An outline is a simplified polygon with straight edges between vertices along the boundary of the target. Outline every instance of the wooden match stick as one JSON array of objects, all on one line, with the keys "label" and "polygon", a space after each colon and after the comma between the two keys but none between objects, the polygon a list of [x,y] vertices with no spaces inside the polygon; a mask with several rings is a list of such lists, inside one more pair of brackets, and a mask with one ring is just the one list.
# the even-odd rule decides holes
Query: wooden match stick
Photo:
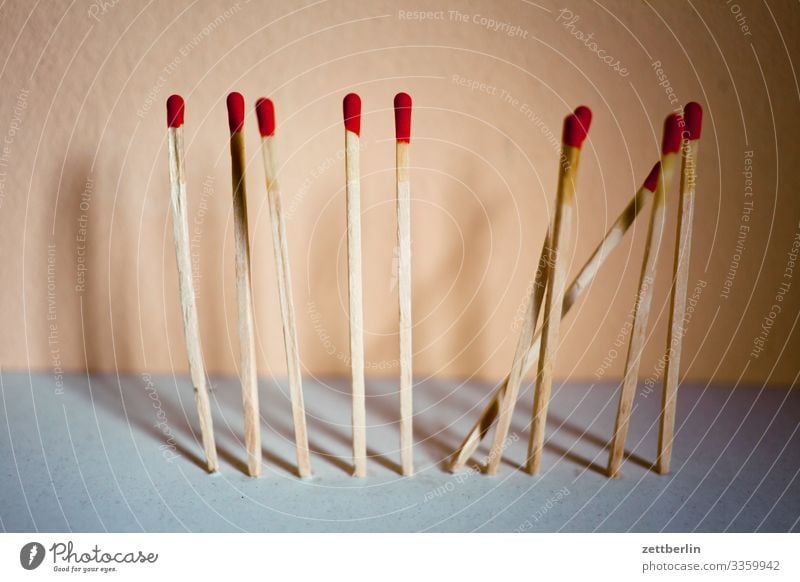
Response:
[{"label": "wooden match stick", "polygon": [[556,207],[548,252],[549,275],[544,308],[542,334],[537,373],[537,383],[532,411],[532,420],[528,451],[527,470],[531,475],[539,472],[544,441],[545,426],[550,396],[562,314],[567,263],[567,255],[575,204],[575,187],[581,148],[588,130],[590,115],[580,115],[576,112],[566,118],[564,125]]},{"label": "wooden match stick", "polygon": [[167,109],[170,185],[173,225],[184,331],[189,366],[200,424],[203,445],[208,471],[212,473],[218,471],[218,463],[202,351],[195,294],[193,283],[188,222],[183,140],[184,100],[178,95],[171,95],[167,101]]},{"label": "wooden match stick", "polygon": [[245,156],[243,132],[244,114],[244,99],[240,93],[234,92],[228,95],[227,104],[230,134],[230,142],[232,177],[235,250],[235,264],[238,310],[238,330],[240,346],[240,375],[242,388],[248,475],[255,477],[261,473],[261,445],[257,371],[250,270],[250,254],[245,177]]},{"label": "wooden match stick", "polygon": [[674,434],[676,402],[680,370],[680,360],[684,331],[690,255],[696,181],[696,166],[698,147],[702,124],[703,109],[697,102],[690,102],[684,108],[685,131],[684,132],[685,141],[681,171],[680,198],[674,259],[674,263],[666,353],[666,367],[662,398],[662,405],[656,469],[661,475],[669,472]]},{"label": "wooden match stick", "polygon": [[354,93],[350,93],[343,99],[343,109],[345,129],[345,157],[348,257],[349,309],[350,352],[352,385],[352,411],[354,476],[359,477],[366,477],[366,420],[364,364],[362,278],[360,204],[360,125],[361,103],[360,97]]},{"label": "wooden match stick", "polygon": [[642,266],[633,315],[633,321],[624,372],[607,470],[609,477],[617,477],[622,460],[637,382],[642,353],[644,349],[650,309],[652,302],[658,256],[664,229],[666,202],[666,196],[681,148],[683,124],[683,118],[675,113],[666,118],[662,140],[662,152],[661,161],[654,167],[643,186],[654,193],[653,203],[647,237],[645,243]]},{"label": "wooden match stick", "polygon": [[511,369],[507,378],[505,392],[499,403],[499,420],[490,452],[487,468],[487,474],[496,475],[505,445],[518,395],[519,389],[525,374],[525,363],[528,352],[534,340],[533,335],[546,286],[548,275],[547,250],[549,246],[549,234],[546,234],[530,294]]},{"label": "wooden match stick", "polygon": [[411,214],[409,158],[412,99],[407,93],[398,93],[394,99],[396,138],[396,185],[397,207],[398,280],[399,300],[400,382],[400,447],[402,475],[407,476],[413,475],[413,381],[412,362],[413,356],[412,337],[411,247]]},{"label": "wooden match stick", "polygon": [[311,476],[311,470],[302,385],[302,377],[296,326],[288,248],[285,222],[282,210],[280,189],[277,179],[277,169],[274,150],[275,118],[273,101],[261,97],[256,103],[256,112],[261,138],[261,145],[272,228],[273,248],[278,284],[281,313],[294,428],[299,476],[304,478]]},{"label": "wooden match stick", "polygon": [[[499,420],[490,452],[487,467],[487,474],[496,475],[501,460],[518,395],[519,389],[525,374],[525,362],[528,351],[533,341],[533,334],[549,276],[549,267],[547,250],[550,244],[549,231],[545,238],[529,299],[512,366],[507,380],[505,393],[499,404]],[[591,122],[592,112],[586,107],[580,106],[574,112],[587,130]]]},{"label": "wooden match stick", "polygon": [[[596,275],[610,254],[619,244],[636,219],[641,210],[646,206],[653,194],[649,189],[641,188],[630,200],[572,282],[565,295],[562,311],[565,315],[577,301]],[[456,472],[463,468],[493,424],[497,417],[500,405],[506,394],[509,377],[507,376],[494,392],[491,399],[453,456],[450,470]],[[537,363],[541,336],[541,326],[533,336],[533,340],[527,352],[523,370],[523,376]],[[540,255],[544,256],[547,247],[543,247]]]}]

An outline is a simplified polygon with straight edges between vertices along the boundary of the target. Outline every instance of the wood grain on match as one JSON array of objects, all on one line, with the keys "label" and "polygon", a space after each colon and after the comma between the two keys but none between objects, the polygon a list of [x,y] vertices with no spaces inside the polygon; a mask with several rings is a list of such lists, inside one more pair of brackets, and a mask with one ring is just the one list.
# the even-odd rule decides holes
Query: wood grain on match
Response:
[{"label": "wood grain on match", "polygon": [[255,335],[251,286],[249,233],[245,179],[245,171],[246,161],[242,129],[244,117],[244,99],[239,93],[231,93],[227,100],[229,120],[232,179],[236,285],[237,289],[238,319],[238,332],[240,347],[240,376],[242,388],[245,434],[245,445],[247,453],[247,469],[250,476],[259,476],[261,471],[261,441]]},{"label": "wood grain on match", "polygon": [[298,470],[300,477],[311,477],[311,468],[302,384],[302,375],[293,298],[286,226],[281,204],[281,195],[277,175],[277,168],[275,158],[275,123],[274,106],[271,100],[262,98],[257,101],[256,110],[261,138],[261,146],[272,229],[273,249],[275,261],[290,393]]},{"label": "wood grain on match", "polygon": [[674,257],[673,275],[666,349],[666,364],[665,375],[662,391],[662,404],[656,469],[661,474],[669,473],[673,445],[676,403],[680,372],[680,358],[685,329],[686,299],[689,275],[689,268],[696,181],[696,163],[702,123],[702,109],[699,104],[692,102],[684,106],[685,138],[681,175],[678,221]]},{"label": "wood grain on match", "polygon": [[351,93],[344,97],[343,105],[345,125],[345,158],[348,270],[350,348],[352,391],[352,418],[353,440],[354,475],[358,477],[366,477],[366,417],[364,363],[362,265],[361,238],[360,171],[360,124],[361,102],[358,95]]},{"label": "wood grain on match", "polygon": [[[526,373],[525,366],[527,355],[534,341],[534,331],[542,301],[544,297],[548,276],[548,261],[547,250],[549,246],[549,233],[546,233],[537,268],[530,292],[527,305],[510,372],[507,378],[505,392],[498,405],[499,420],[489,455],[487,467],[487,473],[492,476],[497,473],[504,449],[519,391],[521,385]],[[536,341],[538,347],[539,334]]]},{"label": "wood grain on match", "polygon": [[179,95],[173,95],[167,100],[168,120],[168,136],[170,188],[174,237],[181,305],[186,346],[190,372],[200,424],[201,435],[208,472],[215,472],[219,468],[203,358],[195,293],[193,283],[190,243],[188,227],[187,192],[185,175],[183,133],[184,101]]},{"label": "wood grain on match", "polygon": [[661,162],[654,167],[643,187],[655,192],[647,236],[645,243],[640,278],[633,310],[633,319],[613,435],[611,442],[607,472],[610,477],[617,477],[624,454],[625,445],[638,378],[640,364],[646,341],[648,321],[654,292],[657,262],[663,234],[666,214],[667,193],[680,150],[683,121],[679,115],[673,114],[668,117],[665,123],[662,141],[662,151]]},{"label": "wood grain on match", "polygon": [[400,438],[401,470],[403,475],[408,476],[414,474],[413,451],[413,387],[412,300],[411,277],[411,204],[409,159],[411,112],[412,104],[411,97],[405,93],[398,93],[394,100],[396,135],[396,176],[397,222],[399,314],[400,366]]},{"label": "wood grain on match", "polygon": [[548,268],[548,282],[545,296],[541,340],[532,413],[526,468],[531,475],[539,472],[544,442],[545,427],[550,397],[562,315],[572,223],[574,218],[576,182],[581,147],[588,129],[577,114],[571,114],[565,121],[555,214],[547,254]]}]

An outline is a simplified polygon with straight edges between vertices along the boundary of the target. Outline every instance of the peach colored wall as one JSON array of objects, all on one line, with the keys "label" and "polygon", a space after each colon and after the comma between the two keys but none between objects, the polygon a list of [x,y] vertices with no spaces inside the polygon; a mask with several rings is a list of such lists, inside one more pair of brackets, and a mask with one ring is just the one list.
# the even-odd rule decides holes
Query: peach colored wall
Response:
[{"label": "peach colored wall", "polygon": [[[237,365],[229,163],[224,99],[230,90],[242,91],[250,107],[261,94],[273,97],[278,110],[280,174],[285,199],[304,368],[309,375],[346,374],[347,330],[341,99],[349,90],[362,94],[364,265],[368,374],[397,374],[397,296],[393,283],[394,213],[392,96],[401,89],[413,95],[413,211],[415,362],[417,375],[498,378],[507,371],[516,341],[515,315],[520,308],[552,209],[557,171],[557,140],[563,116],[578,104],[589,104],[596,113],[580,169],[574,273],[656,161],[661,123],[670,110],[691,99],[706,106],[689,288],[701,290],[686,336],[684,369],[692,379],[792,384],[797,373],[800,268],[784,276],[800,226],[798,78],[800,10],[796,2],[707,1],[499,2],[248,2],[244,0],[185,2],[86,1],[34,3],[16,0],[0,6],[0,242],[2,253],[0,364],[5,368],[186,371],[169,209],[164,99],[174,91],[185,95],[191,225],[205,355],[211,373],[234,373]],[[640,266],[646,220],[641,220],[566,322],[556,373],[564,378],[617,378],[625,351],[613,343],[625,332]],[[260,373],[283,375],[284,364],[268,217],[255,121],[251,113],[246,128],[255,299]],[[642,378],[658,376],[657,361],[663,353],[677,192],[673,191]],[[745,156],[752,150],[752,196],[745,196]],[[759,333],[766,337],[763,353],[750,355]],[[605,51],[619,65],[605,65],[593,48]],[[652,62],[660,61],[667,81],[661,85]],[[778,302],[781,283],[791,285]],[[770,321],[773,303],[782,310]]]}]

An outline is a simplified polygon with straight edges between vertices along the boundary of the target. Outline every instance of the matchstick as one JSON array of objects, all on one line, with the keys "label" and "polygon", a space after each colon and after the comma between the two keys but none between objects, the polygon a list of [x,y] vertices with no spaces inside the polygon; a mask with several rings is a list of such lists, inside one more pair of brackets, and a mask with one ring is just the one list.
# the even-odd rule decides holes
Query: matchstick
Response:
[{"label": "matchstick", "polygon": [[[546,282],[550,274],[547,250],[551,241],[547,232],[545,238],[529,299],[511,369],[508,378],[504,395],[499,404],[499,420],[490,452],[487,467],[487,474],[496,475],[501,460],[518,395],[519,389],[525,374],[524,367],[527,352],[533,340],[533,334],[546,288]],[[574,113],[586,130],[590,126],[592,117],[591,110],[584,106],[579,106]]]},{"label": "matchstick", "polygon": [[274,148],[275,120],[274,105],[270,99],[261,98],[256,101],[256,112],[261,138],[261,145],[272,228],[273,248],[277,277],[292,410],[299,477],[311,477],[311,472],[306,421],[302,386],[302,376],[296,328],[295,311],[293,299],[286,227],[281,205],[281,198],[277,175]]},{"label": "matchstick", "polygon": [[547,250],[549,246],[549,235],[546,233],[538,264],[530,294],[511,369],[507,378],[505,392],[499,403],[499,420],[490,452],[487,468],[487,474],[496,475],[505,445],[518,395],[519,389],[525,374],[525,366],[526,356],[534,340],[533,334],[544,295],[548,275]]},{"label": "matchstick", "polygon": [[193,283],[187,209],[187,201],[183,141],[184,101],[179,95],[171,95],[167,101],[167,110],[170,186],[174,236],[185,339],[190,372],[200,424],[202,440],[208,471],[212,473],[218,471],[218,464],[209,399],[206,382],[195,294]]},{"label": "matchstick", "polygon": [[409,159],[412,99],[407,93],[398,93],[394,99],[396,138],[396,180],[397,214],[398,275],[399,307],[400,374],[400,446],[402,475],[407,476],[413,475],[413,411],[412,332],[411,247],[411,217]]},{"label": "matchstick", "polygon": [[345,129],[345,157],[348,257],[349,313],[350,349],[352,388],[352,411],[354,476],[359,477],[366,477],[366,424],[363,325],[360,205],[360,170],[359,166],[360,144],[360,124],[361,102],[360,97],[354,93],[350,93],[343,99],[343,109]]},{"label": "matchstick", "polygon": [[250,255],[245,178],[245,156],[243,132],[244,112],[244,100],[241,94],[234,92],[227,96],[227,105],[230,133],[235,251],[235,264],[238,310],[238,331],[240,346],[240,376],[242,388],[248,475],[257,477],[261,470],[261,446],[255,340],[250,271]]},{"label": "matchstick", "polygon": [[680,198],[674,258],[674,264],[666,352],[666,368],[662,394],[662,405],[656,467],[659,474],[669,473],[674,433],[676,402],[680,370],[680,359],[684,333],[684,323],[689,272],[689,266],[696,181],[696,165],[698,146],[702,124],[703,109],[697,102],[690,102],[684,107],[685,139],[681,171]]},{"label": "matchstick", "polygon": [[[641,187],[616,219],[592,254],[573,281],[565,294],[562,311],[565,315],[577,301],[596,275],[610,254],[619,244],[636,219],[641,210],[646,206],[653,194],[650,190]],[[461,445],[455,452],[449,469],[454,472],[461,471],[497,418],[499,407],[506,394],[509,377],[507,376],[494,392],[491,399],[476,422],[467,434]],[[523,369],[523,376],[537,363],[541,336],[541,326],[533,336],[533,340],[527,352]],[[544,247],[541,254],[545,253]]]},{"label": "matchstick", "polygon": [[680,151],[683,126],[683,118],[675,113],[666,118],[662,140],[662,159],[652,170],[643,187],[654,192],[653,203],[647,237],[645,242],[641,273],[634,308],[632,329],[628,349],[607,470],[609,477],[617,477],[622,460],[637,382],[642,353],[644,349],[650,309],[652,302],[658,256],[664,229],[666,202],[666,196]]},{"label": "matchstick", "polygon": [[586,137],[589,125],[575,112],[566,118],[564,125],[556,207],[548,252],[548,283],[546,291],[541,342],[537,373],[537,384],[533,403],[528,451],[527,470],[530,474],[537,474],[540,468],[547,413],[549,403],[563,307],[568,248],[575,205],[575,186],[581,147]]}]

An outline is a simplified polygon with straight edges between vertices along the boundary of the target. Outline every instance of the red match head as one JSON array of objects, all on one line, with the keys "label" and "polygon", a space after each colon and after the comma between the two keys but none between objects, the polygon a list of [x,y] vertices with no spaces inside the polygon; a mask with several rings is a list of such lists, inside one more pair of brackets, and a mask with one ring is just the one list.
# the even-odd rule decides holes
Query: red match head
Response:
[{"label": "red match head", "polygon": [[274,135],[275,131],[275,115],[273,102],[269,99],[261,97],[256,102],[256,112],[258,123],[260,133],[262,137],[266,137]]},{"label": "red match head", "polygon": [[678,153],[681,148],[683,128],[684,128],[684,121],[682,116],[675,112],[667,117],[665,121],[662,139],[662,155],[674,153]]},{"label": "red match head", "polygon": [[592,120],[592,111],[588,107],[584,106],[579,106],[574,110],[574,114],[577,116],[584,128],[587,133],[590,127]]},{"label": "red match head", "polygon": [[661,163],[657,162],[653,167],[649,174],[644,182],[643,187],[652,192],[655,192],[657,188],[659,180],[661,168]]},{"label": "red match head", "polygon": [[345,129],[359,136],[360,136],[361,99],[356,93],[348,93],[343,100],[343,109]]},{"label": "red match head", "polygon": [[243,96],[237,92],[232,92],[227,97],[227,105],[229,125],[231,133],[241,131],[244,121],[244,109],[245,109]]},{"label": "red match head", "polygon": [[394,99],[395,122],[396,132],[396,140],[400,142],[410,143],[410,138],[412,103],[412,99],[407,93],[401,92],[396,95]]},{"label": "red match head", "polygon": [[584,124],[584,122],[574,113],[566,117],[564,124],[562,142],[566,145],[577,148],[581,147],[586,137],[588,128]]},{"label": "red match head", "polygon": [[686,135],[689,140],[696,140],[700,138],[702,123],[703,109],[697,102],[690,102],[684,106],[684,115],[686,126]]},{"label": "red match head", "polygon": [[174,128],[181,127],[184,122],[184,99],[179,95],[174,94],[167,99],[167,121],[168,127]]}]

